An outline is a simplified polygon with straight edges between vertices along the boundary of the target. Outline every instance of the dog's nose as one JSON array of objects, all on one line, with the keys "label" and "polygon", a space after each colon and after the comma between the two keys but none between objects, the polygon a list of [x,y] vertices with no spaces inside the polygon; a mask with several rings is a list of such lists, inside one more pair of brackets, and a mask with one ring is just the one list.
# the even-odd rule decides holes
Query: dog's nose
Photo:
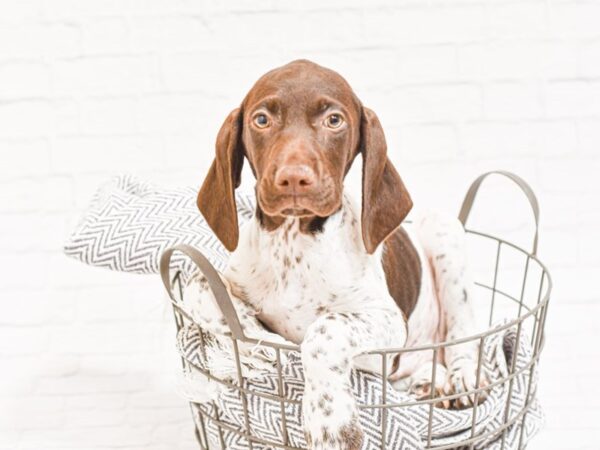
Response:
[{"label": "dog's nose", "polygon": [[275,186],[282,192],[288,194],[301,194],[313,189],[316,182],[316,175],[313,169],[305,165],[288,165],[281,168],[276,172],[275,179]]}]

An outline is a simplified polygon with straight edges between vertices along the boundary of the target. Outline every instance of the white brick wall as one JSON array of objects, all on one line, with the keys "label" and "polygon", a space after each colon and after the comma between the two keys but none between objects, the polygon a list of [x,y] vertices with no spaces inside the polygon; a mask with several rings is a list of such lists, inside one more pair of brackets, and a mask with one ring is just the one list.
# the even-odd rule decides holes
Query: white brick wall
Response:
[{"label": "white brick wall", "polygon": [[[377,112],[387,132],[391,155],[419,204],[455,212],[470,180],[485,170],[500,168],[515,171],[530,181],[540,197],[542,212],[540,252],[553,271],[556,287],[550,319],[541,392],[548,410],[549,426],[532,448],[598,448],[598,350],[593,344],[600,304],[595,282],[600,274],[600,176],[600,1],[375,0],[368,3],[351,0],[326,2],[147,0],[1,0],[0,5],[0,297],[0,448],[153,449],[194,449],[187,407],[174,393],[172,369],[178,368],[173,351],[173,325],[157,277],[125,275],[84,267],[61,256],[61,244],[99,183],[114,173],[127,171],[167,184],[198,184],[212,159],[214,137],[223,119],[262,72],[295,58],[309,58],[340,71],[352,84],[363,101]],[[472,224],[506,233],[528,246],[530,218],[524,201],[506,184],[490,181]]]}]

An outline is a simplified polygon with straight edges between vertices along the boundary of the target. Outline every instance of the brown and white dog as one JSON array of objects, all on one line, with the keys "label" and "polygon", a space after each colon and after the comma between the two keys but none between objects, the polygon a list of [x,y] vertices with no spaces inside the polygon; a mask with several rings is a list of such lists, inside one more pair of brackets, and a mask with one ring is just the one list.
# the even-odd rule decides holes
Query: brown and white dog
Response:
[{"label": "brown and white dog", "polygon": [[[465,261],[464,232],[458,221],[433,214],[419,216],[409,227],[400,225],[413,206],[408,191],[388,157],[383,130],[374,112],[363,106],[346,81],[339,74],[308,61],[296,61],[264,74],[247,94],[240,107],[230,113],[219,132],[216,145],[216,157],[198,195],[198,206],[213,231],[232,254],[224,275],[233,297],[254,311],[262,323],[288,340],[300,344],[306,382],[302,408],[307,439],[312,449],[353,450],[361,447],[362,431],[357,419],[357,410],[349,386],[349,373],[353,366],[376,372],[382,371],[381,357],[360,355],[377,348],[411,346],[457,339],[475,333],[470,281]],[[476,387],[477,344],[466,344],[448,348],[438,355],[436,385],[431,387],[432,351],[389,356],[390,380],[421,397],[437,394],[460,394]],[[233,191],[239,186],[244,159],[248,162],[256,178],[257,209],[254,219],[239,230]],[[362,207],[360,211],[343,191],[343,181],[358,154],[363,158]],[[452,403],[459,408],[473,403],[473,396],[465,394]]]}]

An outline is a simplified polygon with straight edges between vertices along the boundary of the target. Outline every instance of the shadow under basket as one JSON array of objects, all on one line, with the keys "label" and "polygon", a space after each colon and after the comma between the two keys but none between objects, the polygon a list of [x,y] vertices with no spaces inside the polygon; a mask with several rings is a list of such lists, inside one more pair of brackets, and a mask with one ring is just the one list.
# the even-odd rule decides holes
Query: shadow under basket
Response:
[{"label": "shadow under basket", "polygon": [[[478,177],[468,190],[459,214],[460,221],[465,225],[478,190],[483,180],[490,174],[501,174],[516,183],[527,197],[535,217],[535,232],[532,250],[528,251],[510,242],[489,234],[465,228],[470,250],[475,250],[470,262],[475,276],[476,314],[480,323],[487,323],[486,331],[453,341],[415,347],[376,349],[367,353],[381,357],[381,374],[362,374],[363,379],[377,387],[378,396],[370,403],[358,402],[359,409],[369,411],[378,430],[370,430],[370,441],[363,449],[395,449],[414,448],[435,449],[466,448],[523,449],[541,425],[542,419],[536,394],[539,357],[544,343],[544,328],[552,285],[548,270],[537,257],[539,209],[537,199],[528,184],[516,175],[506,172],[489,172]],[[200,403],[190,402],[198,444],[203,449],[277,449],[302,450],[307,449],[298,419],[302,391],[290,394],[290,368],[283,362],[293,358],[299,365],[299,347],[257,340],[245,336],[230,298],[215,269],[199,251],[188,246],[180,245],[167,250],[161,260],[161,275],[172,302],[178,331],[195,323],[181,306],[183,292],[181,272],[171,275],[169,268],[172,254],[177,250],[187,255],[207,279],[230,330],[229,337],[237,370],[237,380],[221,378],[206,367],[182,357],[183,370],[202,374],[206,380],[216,383],[238,401],[235,413],[239,419],[236,424],[224,418],[233,411],[217,401]],[[449,411],[436,406],[443,400],[454,401],[459,395],[437,396],[418,400],[405,394],[399,402],[387,380],[390,368],[386,366],[387,355],[415,352],[431,352],[433,362],[447,347],[473,342],[478,342],[479,350],[476,378],[480,378],[491,358],[488,354],[500,349],[502,369],[491,380],[491,384],[466,392],[476,398],[485,395],[488,399],[468,409]],[[239,348],[240,343],[255,345],[275,355],[270,391],[255,387],[242,376]],[[404,436],[405,447],[394,441],[395,417],[413,422],[401,424],[398,430],[414,427],[412,436],[419,443],[409,444],[411,436]],[[268,405],[269,426],[274,429],[265,431],[265,423],[257,423],[256,405]],[[204,333],[198,324],[199,351],[204,352]],[[435,384],[436,370],[433,364],[431,378]]]}]

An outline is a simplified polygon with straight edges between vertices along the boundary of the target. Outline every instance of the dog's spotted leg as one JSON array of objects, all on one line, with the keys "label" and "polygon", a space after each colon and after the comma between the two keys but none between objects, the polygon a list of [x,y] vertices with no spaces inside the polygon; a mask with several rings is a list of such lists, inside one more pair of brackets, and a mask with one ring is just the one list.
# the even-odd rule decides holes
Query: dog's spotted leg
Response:
[{"label": "dog's spotted leg", "polygon": [[[404,321],[398,308],[378,308],[365,306],[363,312],[331,313],[322,316],[309,327],[301,347],[302,359],[305,377],[305,388],[302,406],[304,423],[309,448],[316,450],[357,450],[361,448],[364,434],[359,423],[358,411],[351,391],[350,372],[352,367],[357,367],[374,372],[380,373],[382,365],[381,357],[377,355],[359,355],[365,351],[387,347],[404,345],[406,338],[406,329]],[[391,354],[387,366],[391,367]]]},{"label": "dog's spotted leg", "polygon": [[[467,262],[467,253],[464,229],[458,220],[438,214],[430,214],[418,221],[419,233],[435,273],[437,293],[444,318],[445,340],[450,341],[474,335],[478,332],[474,311],[473,283]],[[465,343],[445,347],[444,358],[447,369],[447,376],[444,392],[448,395],[465,393],[454,401],[454,407],[461,408],[472,406],[477,398],[479,403],[486,398],[488,392],[484,390],[477,395],[472,391],[489,385],[487,373],[483,367],[477,380],[477,372],[479,353],[479,341],[469,341]]]}]

